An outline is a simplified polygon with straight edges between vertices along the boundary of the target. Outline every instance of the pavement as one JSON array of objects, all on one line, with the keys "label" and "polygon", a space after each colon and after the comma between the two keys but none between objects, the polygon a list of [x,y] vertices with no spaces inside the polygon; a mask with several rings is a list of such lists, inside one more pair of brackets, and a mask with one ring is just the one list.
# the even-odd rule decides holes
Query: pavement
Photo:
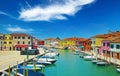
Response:
[{"label": "pavement", "polygon": [[[17,65],[17,61],[19,65],[21,63],[25,62],[23,61],[27,59],[27,56],[25,55],[20,55],[20,51],[0,51],[0,72],[1,72],[7,69],[9,66],[12,67],[16,65]],[[39,49],[40,54],[38,55],[40,55],[44,54],[44,50],[43,49]],[[35,58],[37,55],[29,55],[29,59]]]}]

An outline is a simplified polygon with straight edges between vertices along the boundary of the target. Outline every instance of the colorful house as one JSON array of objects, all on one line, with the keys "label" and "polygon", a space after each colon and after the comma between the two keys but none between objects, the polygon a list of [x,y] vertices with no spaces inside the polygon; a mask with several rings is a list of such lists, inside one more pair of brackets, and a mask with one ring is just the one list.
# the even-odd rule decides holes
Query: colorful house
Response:
[{"label": "colorful house", "polygon": [[87,50],[88,46],[85,44],[89,43],[85,41],[89,40],[85,38],[78,38],[76,41],[76,46],[78,47],[83,51]]},{"label": "colorful house", "polygon": [[59,42],[59,46],[62,47],[67,47],[72,46],[76,46],[76,42],[77,38],[66,38],[64,39]]},{"label": "colorful house", "polygon": [[32,36],[31,36],[27,34],[21,34],[17,33],[15,34],[11,34],[13,39],[13,46],[14,50],[21,51],[21,50],[25,50],[27,48],[32,46]]},{"label": "colorful house", "polygon": [[112,35],[108,34],[100,34],[92,37],[91,38],[92,44],[91,45],[92,49],[92,53],[95,54],[101,54],[101,48],[103,43],[101,42]]},{"label": "colorful house", "polygon": [[100,49],[101,52],[104,57],[105,60],[106,58],[106,61],[108,56],[109,58],[111,54],[110,47],[110,42],[113,40],[117,39],[119,37],[120,33],[120,32],[113,32],[109,33],[110,35],[111,36],[102,41],[102,47]]},{"label": "colorful house", "polygon": [[4,37],[3,43],[4,41],[3,46],[4,47],[3,50],[6,51],[12,51],[13,49],[13,40],[11,34],[5,34]]},{"label": "colorful house", "polygon": [[112,58],[120,60],[120,36],[116,38],[110,42],[110,48],[111,56]]},{"label": "colorful house", "polygon": [[87,39],[85,42],[84,51],[91,52],[91,43],[92,43],[90,39]]}]

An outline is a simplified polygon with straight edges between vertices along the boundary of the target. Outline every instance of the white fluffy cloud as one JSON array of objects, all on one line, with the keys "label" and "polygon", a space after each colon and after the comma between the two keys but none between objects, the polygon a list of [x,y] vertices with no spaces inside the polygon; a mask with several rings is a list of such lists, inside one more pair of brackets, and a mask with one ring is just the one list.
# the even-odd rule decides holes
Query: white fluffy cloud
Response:
[{"label": "white fluffy cloud", "polygon": [[78,11],[82,9],[83,6],[94,2],[96,0],[63,0],[66,1],[62,4],[52,4],[45,7],[35,6],[36,7],[31,7],[26,9],[24,8],[23,10],[23,7],[19,13],[20,14],[19,19],[21,19],[25,21],[48,21],[56,19],[62,20],[67,19],[66,15],[70,16],[74,16]]},{"label": "white fluffy cloud", "polygon": [[28,29],[23,28],[16,26],[18,27],[8,27],[6,30],[10,32],[19,32],[28,33],[34,31],[34,30],[30,28]]}]

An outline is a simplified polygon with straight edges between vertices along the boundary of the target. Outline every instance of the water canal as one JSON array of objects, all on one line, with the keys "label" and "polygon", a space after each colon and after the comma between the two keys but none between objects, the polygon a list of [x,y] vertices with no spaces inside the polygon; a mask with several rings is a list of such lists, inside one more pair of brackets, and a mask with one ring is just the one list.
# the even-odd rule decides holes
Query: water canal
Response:
[{"label": "water canal", "polygon": [[113,65],[107,66],[97,66],[96,64],[92,64],[92,62],[90,61],[86,61],[78,56],[79,55],[74,55],[72,51],[66,50],[59,50],[60,54],[59,58],[58,56],[57,58],[57,62],[55,64],[48,66],[46,66],[44,71],[45,75],[46,76],[120,76],[120,73],[116,72],[116,70],[114,66]]}]

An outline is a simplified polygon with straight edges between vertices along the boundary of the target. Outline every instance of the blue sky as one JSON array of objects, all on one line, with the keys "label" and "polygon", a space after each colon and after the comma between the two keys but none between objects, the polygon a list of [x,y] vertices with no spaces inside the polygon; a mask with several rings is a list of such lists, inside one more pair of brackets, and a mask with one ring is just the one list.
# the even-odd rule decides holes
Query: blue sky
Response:
[{"label": "blue sky", "polygon": [[52,38],[60,37],[61,39],[69,37],[83,37],[88,38],[92,36],[97,34],[108,33],[108,29],[109,30],[113,31],[120,30],[120,0],[1,0],[0,5],[0,32],[3,33],[11,33],[18,32],[27,33],[32,35],[38,38],[42,39],[49,38],[54,37]]}]

